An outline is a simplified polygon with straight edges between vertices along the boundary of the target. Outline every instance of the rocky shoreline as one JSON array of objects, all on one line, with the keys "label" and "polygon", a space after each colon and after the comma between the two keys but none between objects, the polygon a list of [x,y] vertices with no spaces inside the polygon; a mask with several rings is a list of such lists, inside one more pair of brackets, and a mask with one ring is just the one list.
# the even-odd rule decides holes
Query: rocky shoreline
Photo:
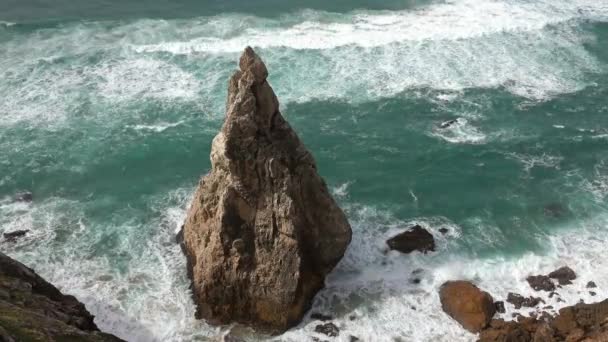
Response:
[{"label": "rocky shoreline", "polygon": [[[549,311],[553,306],[542,306],[544,300],[539,297],[524,297],[515,293],[509,293],[505,301],[516,309],[533,309],[527,317],[519,313],[513,313],[513,320],[507,320],[500,318],[494,318],[495,312],[504,313],[504,301],[494,301],[493,297],[468,281],[451,281],[445,283],[440,290],[440,296],[443,310],[466,329],[473,333],[479,333],[479,342],[555,342],[561,341],[576,342],[603,342],[608,341],[608,299],[592,304],[579,303],[575,305],[563,307],[557,313],[553,314]],[[559,296],[559,288],[572,284],[572,280],[576,279],[576,274],[571,268],[564,266],[546,275],[531,275],[526,279],[530,287],[536,291],[550,292],[549,297]],[[598,286],[591,280],[586,286],[591,289]]]},{"label": "rocky shoreline", "polygon": [[38,341],[75,341],[114,342],[124,341],[115,336],[99,331],[94,322],[94,316],[90,314],[82,303],[72,296],[62,294],[58,289],[39,276],[31,269],[0,252],[0,341],[5,342]]}]

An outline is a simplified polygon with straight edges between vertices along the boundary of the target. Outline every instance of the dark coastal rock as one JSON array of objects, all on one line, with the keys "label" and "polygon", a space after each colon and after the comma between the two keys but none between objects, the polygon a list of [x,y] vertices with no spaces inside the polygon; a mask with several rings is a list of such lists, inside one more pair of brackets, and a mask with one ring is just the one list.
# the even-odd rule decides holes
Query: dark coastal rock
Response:
[{"label": "dark coastal rock", "polygon": [[596,288],[597,286],[595,282],[593,281],[589,281],[586,286],[588,288]]},{"label": "dark coastal rock", "polygon": [[548,278],[556,279],[560,285],[567,285],[572,284],[572,280],[576,279],[576,273],[570,268],[566,266],[564,266],[548,274]]},{"label": "dark coastal rock", "polygon": [[330,321],[334,318],[332,316],[320,313],[312,313],[310,317],[311,317],[311,319],[323,321]]},{"label": "dark coastal rock", "polygon": [[29,230],[16,230],[16,231],[5,233],[3,235],[4,239],[9,242],[15,242],[19,237],[23,237],[24,236],[31,231]]},{"label": "dark coastal rock", "polygon": [[334,324],[330,322],[331,323],[320,324],[315,327],[315,332],[319,333],[324,334],[330,337],[335,337],[339,336],[339,328]]},{"label": "dark coastal rock", "polygon": [[504,303],[503,301],[497,301],[494,303],[495,309],[496,307],[496,312],[500,313],[504,313],[506,312],[505,308]]},{"label": "dark coastal rock", "polygon": [[496,308],[492,296],[488,293],[481,290],[472,283],[465,281],[448,281],[441,286],[440,291],[440,299],[443,311],[459,323],[466,329],[474,333],[477,333],[487,326],[496,312]]},{"label": "dark coastal rock", "polygon": [[235,72],[229,82],[226,116],[221,130],[213,140],[211,150],[211,171],[200,180],[184,224],[183,237],[194,300],[197,306],[196,317],[205,319],[212,324],[242,323],[263,332],[280,333],[300,322],[312,303],[313,297],[324,285],[325,277],[342,258],[351,240],[351,228],[344,213],[333,199],[323,179],[319,176],[314,159],[279,111],[279,104],[274,92],[267,80],[268,72],[265,65],[251,48],[247,48],[239,59],[240,70]]},{"label": "dark coastal rock", "polygon": [[513,304],[516,309],[519,309],[523,307],[534,307],[538,305],[539,303],[543,302],[541,298],[537,297],[524,297],[518,294],[514,293],[508,293],[507,299],[506,301],[512,304]]},{"label": "dark coastal rock", "polygon": [[545,313],[536,318],[532,317],[521,317],[516,321],[506,322],[502,320],[493,320],[487,328],[480,333],[479,341],[484,342],[557,342],[568,341],[603,342],[608,340],[608,300],[599,303],[591,304],[579,304],[561,309],[557,316],[553,317]]},{"label": "dark coastal rock", "polygon": [[349,338],[349,341],[352,342],[357,342],[361,341],[360,338],[359,338],[355,336],[351,335]]},{"label": "dark coastal rock", "polygon": [[532,288],[536,291],[545,291],[550,292],[555,290],[555,285],[548,276],[542,275],[537,275],[533,276],[530,276],[526,278],[527,281]]},{"label": "dark coastal rock", "polygon": [[439,229],[439,231],[442,235],[446,235],[449,231],[447,228],[443,227]]},{"label": "dark coastal rock", "polygon": [[112,335],[100,332],[94,322],[93,317],[75,297],[63,294],[55,287],[39,276],[31,269],[0,252],[0,341],[112,341],[116,342],[123,341]]},{"label": "dark coastal rock", "polygon": [[32,202],[33,200],[33,194],[30,192],[23,192],[15,195],[14,200],[18,202]]},{"label": "dark coastal rock", "polygon": [[424,253],[435,250],[435,242],[432,234],[431,234],[425,229],[418,225],[415,225],[408,230],[393,237],[387,240],[387,244],[391,250],[396,250],[405,253],[410,253],[414,251],[419,251]]}]

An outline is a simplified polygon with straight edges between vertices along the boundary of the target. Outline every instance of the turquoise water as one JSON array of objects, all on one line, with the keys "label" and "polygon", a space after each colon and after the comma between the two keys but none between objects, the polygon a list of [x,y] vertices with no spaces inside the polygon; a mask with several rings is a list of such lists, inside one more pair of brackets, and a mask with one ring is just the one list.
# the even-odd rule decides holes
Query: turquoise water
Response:
[{"label": "turquoise water", "polygon": [[[266,61],[283,113],[318,160],[318,166],[354,227],[353,243],[315,302],[314,310],[333,314],[342,331],[339,341],[353,334],[367,341],[466,341],[476,339],[442,314],[436,290],[446,279],[472,279],[499,299],[512,290],[526,295],[525,276],[567,264],[576,270],[580,278],[563,292],[564,304],[546,300],[556,307],[608,297],[608,275],[596,270],[608,269],[604,255],[608,230],[608,2],[587,0],[565,1],[468,0],[440,1],[248,1],[106,1],[93,4],[38,0],[0,3],[0,232],[30,228],[30,235],[14,244],[0,241],[0,249],[28,264],[63,289],[85,302],[101,328],[131,341],[206,341],[228,331],[194,320],[183,256],[173,241],[199,177],[209,169],[209,147],[223,120],[227,81],[244,46],[251,44]],[[385,239],[417,222],[436,234],[438,251],[429,255],[385,253]],[[311,340],[316,322],[306,319],[299,326],[274,339],[284,341]],[[33,203],[14,203],[12,196],[20,191],[33,191]],[[589,279],[599,284],[598,297],[590,297],[583,289]],[[420,284],[410,283],[412,270],[424,268]],[[242,334],[253,341],[266,339],[246,331]],[[446,129],[438,127],[445,120],[458,120]]]}]

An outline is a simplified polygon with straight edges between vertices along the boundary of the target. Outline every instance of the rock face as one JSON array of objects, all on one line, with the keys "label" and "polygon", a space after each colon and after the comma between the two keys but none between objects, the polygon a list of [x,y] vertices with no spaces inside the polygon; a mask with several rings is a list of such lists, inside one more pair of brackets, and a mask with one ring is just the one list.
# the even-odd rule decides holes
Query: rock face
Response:
[{"label": "rock face", "polygon": [[466,281],[448,281],[441,286],[440,291],[440,298],[443,310],[450,316],[462,325],[466,329],[474,333],[477,333],[487,326],[496,312],[496,308],[492,296],[486,292],[482,291],[477,287],[471,283]]},{"label": "rock face", "polygon": [[517,321],[506,322],[500,319],[494,319],[488,328],[481,332],[479,342],[548,342],[569,341],[602,342],[608,341],[608,300],[599,303],[591,304],[583,304],[562,308],[557,316],[543,319],[531,318],[521,318]]},{"label": "rock face", "polygon": [[31,269],[0,252],[0,342],[33,341],[123,341],[112,335],[101,333],[93,322],[93,316],[86,310],[85,306],[72,296],[62,294],[59,290],[39,276]]},{"label": "rock face", "polygon": [[217,324],[239,322],[269,333],[281,332],[298,323],[311,304],[313,297],[324,285],[324,278],[342,258],[351,239],[351,228],[344,214],[331,196],[323,179],[318,175],[315,161],[280,112],[278,100],[267,80],[268,73],[265,65],[251,48],[247,48],[240,59],[240,69],[230,78],[225,121],[221,130],[212,143],[211,155],[212,169],[199,183],[183,229],[183,245],[186,253],[194,298],[197,305],[197,316]]},{"label": "rock face", "polygon": [[399,251],[403,253],[410,253],[414,251],[419,251],[424,253],[435,250],[435,243],[433,235],[419,225],[415,225],[407,231],[399,234],[386,241],[390,249]]}]

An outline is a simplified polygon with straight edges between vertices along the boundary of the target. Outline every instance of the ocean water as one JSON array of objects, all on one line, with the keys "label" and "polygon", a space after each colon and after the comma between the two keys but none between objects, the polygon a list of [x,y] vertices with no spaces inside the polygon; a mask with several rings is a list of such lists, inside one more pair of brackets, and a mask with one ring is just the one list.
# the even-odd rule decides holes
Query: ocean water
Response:
[{"label": "ocean water", "polygon": [[[278,337],[260,336],[239,327],[214,327],[194,319],[184,259],[173,238],[184,217],[197,181],[209,168],[210,142],[222,124],[228,76],[236,69],[238,55],[247,44],[253,46],[266,62],[284,114],[316,158],[319,169],[354,227],[353,243],[316,298],[313,311],[331,314],[342,331],[335,341],[349,341],[350,334],[366,341],[475,341],[474,337],[441,312],[437,289],[447,279],[470,279],[501,300],[511,291],[530,295],[525,276],[569,265],[579,274],[573,285],[560,289],[564,303],[539,294],[556,309],[580,301],[593,302],[608,297],[608,109],[608,0],[596,0],[302,1],[256,0],[201,1],[131,0],[125,1],[7,0],[0,2],[0,233],[29,228],[30,234],[13,244],[0,240],[0,249],[30,266],[66,292],[77,296],[94,313],[98,327],[130,341],[208,341],[232,329],[249,340],[306,341],[318,336],[310,318]],[[416,223],[427,227],[437,237],[438,251],[425,255],[387,252],[384,240]],[[12,196],[21,191],[33,191],[33,203],[15,203]],[[598,284],[595,298],[584,287],[591,279]],[[445,120],[457,120],[449,128],[438,127]],[[510,318],[514,308],[508,304],[504,318]]]}]

